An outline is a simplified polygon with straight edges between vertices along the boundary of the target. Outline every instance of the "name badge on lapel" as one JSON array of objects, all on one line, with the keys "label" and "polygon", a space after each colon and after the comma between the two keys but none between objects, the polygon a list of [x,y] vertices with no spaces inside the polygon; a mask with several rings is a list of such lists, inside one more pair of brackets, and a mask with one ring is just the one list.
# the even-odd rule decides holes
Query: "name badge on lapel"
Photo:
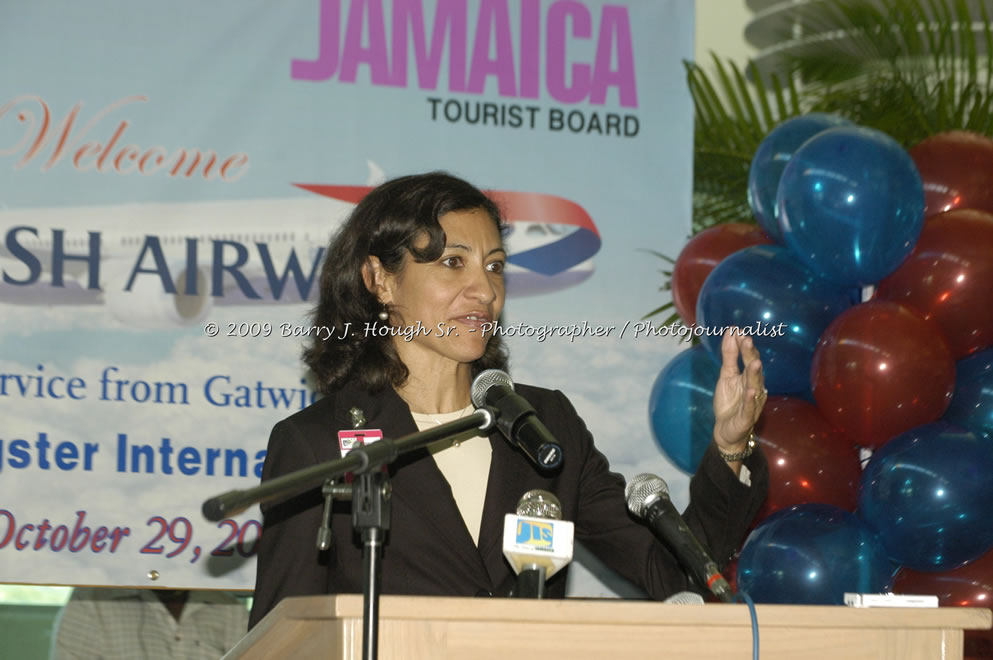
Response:
[{"label": "name badge on lapel", "polygon": [[384,433],[379,429],[352,429],[338,431],[338,437],[341,454],[343,458],[355,447],[371,444],[382,439]]}]

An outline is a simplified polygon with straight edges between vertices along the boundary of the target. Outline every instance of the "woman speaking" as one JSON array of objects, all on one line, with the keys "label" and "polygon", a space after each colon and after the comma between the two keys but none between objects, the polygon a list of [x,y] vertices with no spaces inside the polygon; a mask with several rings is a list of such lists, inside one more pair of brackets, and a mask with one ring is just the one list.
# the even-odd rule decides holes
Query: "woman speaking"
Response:
[{"label": "woman speaking", "polygon": [[[353,330],[345,339],[315,340],[303,354],[325,397],[276,425],[271,433],[262,480],[341,457],[338,431],[361,427],[396,438],[471,414],[470,386],[475,375],[489,368],[506,369],[508,359],[499,335],[492,332],[504,306],[504,269],[506,261],[499,208],[471,184],[440,172],[390,180],[366,195],[331,242],[321,275],[314,325]],[[543,488],[560,498],[563,519],[575,522],[575,538],[619,574],[658,599],[687,588],[688,579],[673,556],[626,509],[623,478],[613,472],[569,401],[561,392],[518,384],[515,391],[526,399],[562,447],[565,459],[559,470],[544,474],[497,433],[458,438],[405,454],[389,467],[393,489],[391,526],[382,555],[382,593],[456,596],[507,595],[516,576],[502,553],[503,520],[526,491]],[[768,471],[760,452],[753,453],[749,437],[766,398],[759,355],[748,337],[724,333],[721,375],[716,387],[714,438],[690,484],[691,502],[682,517],[719,565],[729,561],[767,493]],[[264,509],[264,527],[259,546],[257,579],[250,625],[254,625],[283,598],[311,594],[362,592],[362,544],[353,537],[349,502],[334,503],[331,550],[319,552],[314,541],[322,522],[323,500],[319,487]],[[564,569],[548,582],[548,595],[562,597],[565,591]],[[374,323],[395,329],[386,333],[363,331]]]}]

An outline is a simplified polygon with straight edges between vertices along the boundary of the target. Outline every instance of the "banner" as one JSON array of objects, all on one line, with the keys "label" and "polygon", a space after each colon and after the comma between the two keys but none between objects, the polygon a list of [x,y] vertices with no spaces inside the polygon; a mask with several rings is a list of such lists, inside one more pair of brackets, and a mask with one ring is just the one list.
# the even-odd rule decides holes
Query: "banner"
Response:
[{"label": "banner", "polygon": [[647,421],[648,392],[660,368],[681,345],[646,333],[640,316],[661,304],[659,260],[643,247],[675,256],[690,230],[692,116],[681,61],[692,54],[693,4],[688,0],[329,0],[143,3],[104,1],[27,3],[5,12],[0,34],[17,67],[8,67],[0,87],[0,564],[1,582],[252,589],[259,508],[219,524],[206,522],[199,510],[206,497],[258,483],[271,425],[316,400],[299,355],[315,331],[308,320],[328,239],[365,192],[387,178],[440,168],[466,178],[499,198],[509,221],[508,301],[503,319],[514,380],[565,390],[619,471],[650,470],[667,476],[676,493],[687,481],[657,451]]}]

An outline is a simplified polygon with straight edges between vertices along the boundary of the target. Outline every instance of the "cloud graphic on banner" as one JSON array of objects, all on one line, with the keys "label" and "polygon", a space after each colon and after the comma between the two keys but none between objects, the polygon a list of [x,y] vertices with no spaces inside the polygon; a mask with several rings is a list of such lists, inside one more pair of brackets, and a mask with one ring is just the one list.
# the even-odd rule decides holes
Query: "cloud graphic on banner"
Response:
[{"label": "cloud graphic on banner", "polygon": [[[648,411],[649,393],[658,374],[668,361],[688,345],[671,338],[632,339],[632,337],[610,337],[552,338],[539,342],[532,338],[511,337],[506,339],[511,355],[511,376],[516,381],[561,390],[570,400],[594,437],[598,449],[609,458],[612,470],[630,477],[641,472],[659,474],[670,486],[674,501],[683,507],[688,501],[688,477],[671,463],[658,449],[651,433]],[[590,377],[591,365],[596,365],[597,373],[610,366],[621,367],[612,378]]]}]

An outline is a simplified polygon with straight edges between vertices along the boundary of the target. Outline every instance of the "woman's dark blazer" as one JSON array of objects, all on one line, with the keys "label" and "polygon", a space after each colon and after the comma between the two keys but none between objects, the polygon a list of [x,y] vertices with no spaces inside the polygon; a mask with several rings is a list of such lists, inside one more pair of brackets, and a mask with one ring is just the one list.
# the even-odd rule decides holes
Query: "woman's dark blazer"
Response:
[{"label": "woman's dark blazer", "polygon": [[[563,393],[519,384],[516,391],[527,399],[563,448],[564,463],[560,471],[550,476],[541,475],[521,452],[508,444],[497,432],[468,442],[491,442],[492,454],[478,547],[470,537],[447,482],[425,449],[402,456],[390,469],[393,488],[391,525],[382,559],[382,593],[455,596],[506,595],[514,582],[514,572],[501,552],[504,514],[513,513],[522,494],[535,487],[552,492],[561,500],[563,519],[575,522],[575,538],[623,577],[660,599],[688,587],[687,578],[671,554],[626,511],[623,477],[610,472],[606,458],[595,448],[591,435]],[[320,554],[315,547],[323,506],[319,487],[286,501],[263,508],[264,526],[258,553],[257,579],[250,625],[254,625],[283,598],[301,595],[362,592],[362,546],[353,536],[349,502],[336,503],[332,522],[333,542],[331,550]],[[277,424],[271,434],[262,480],[340,457],[337,431],[353,427],[348,411],[355,406],[365,412],[366,428],[381,429],[386,437],[397,438],[417,430],[406,403],[392,389],[373,395],[348,385]],[[710,445],[690,485],[691,502],[683,517],[719,565],[729,562],[762,503],[768,489],[768,469],[760,451],[745,461],[751,472],[751,486],[743,485]],[[565,596],[565,569],[550,579],[546,589],[551,597]]]}]

